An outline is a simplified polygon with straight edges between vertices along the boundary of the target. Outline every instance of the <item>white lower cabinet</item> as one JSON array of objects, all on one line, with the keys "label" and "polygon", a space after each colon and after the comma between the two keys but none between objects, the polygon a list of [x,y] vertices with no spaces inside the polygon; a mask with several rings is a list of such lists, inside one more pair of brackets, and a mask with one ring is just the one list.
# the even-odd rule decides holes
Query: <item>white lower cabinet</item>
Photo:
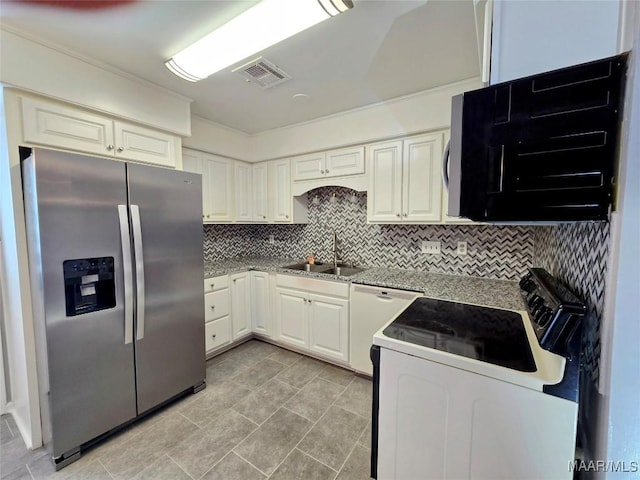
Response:
[{"label": "white lower cabinet", "polygon": [[306,348],[308,344],[307,305],[308,302],[305,293],[281,288],[276,288],[277,304],[276,316],[278,320],[278,337],[281,342],[291,344],[295,346]]},{"label": "white lower cabinet", "polygon": [[309,322],[309,348],[318,353],[342,361],[348,362],[349,306],[348,300],[341,299],[319,295],[310,295],[308,302]]},{"label": "white lower cabinet", "polygon": [[[348,285],[336,282],[312,279],[295,276],[277,275],[275,316],[277,320],[277,339],[283,343],[302,348],[334,360],[346,363],[349,359],[349,312]],[[325,294],[333,292],[336,296]]]},{"label": "white lower cabinet", "polygon": [[272,332],[271,323],[270,280],[269,273],[253,271],[250,272],[251,286],[251,310],[252,330],[256,333],[267,336],[271,336]]},{"label": "white lower cabinet", "polygon": [[205,320],[205,349],[207,356],[219,348],[231,342],[230,294],[228,275],[224,275],[204,280],[204,284],[205,298],[204,296]]},{"label": "white lower cabinet", "polygon": [[232,340],[251,334],[251,289],[250,272],[244,272],[235,274],[229,276],[230,282],[231,306]]}]

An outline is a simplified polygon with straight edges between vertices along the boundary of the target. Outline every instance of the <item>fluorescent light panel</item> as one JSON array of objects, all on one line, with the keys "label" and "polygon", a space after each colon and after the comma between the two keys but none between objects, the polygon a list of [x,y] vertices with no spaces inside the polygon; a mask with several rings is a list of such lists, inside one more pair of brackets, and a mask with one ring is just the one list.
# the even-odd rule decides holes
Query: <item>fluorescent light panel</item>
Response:
[{"label": "fluorescent light panel", "polygon": [[178,76],[192,82],[204,79],[214,73],[232,65],[308,28],[353,7],[351,0],[262,0],[262,1],[177,54],[165,63],[168,69]]}]

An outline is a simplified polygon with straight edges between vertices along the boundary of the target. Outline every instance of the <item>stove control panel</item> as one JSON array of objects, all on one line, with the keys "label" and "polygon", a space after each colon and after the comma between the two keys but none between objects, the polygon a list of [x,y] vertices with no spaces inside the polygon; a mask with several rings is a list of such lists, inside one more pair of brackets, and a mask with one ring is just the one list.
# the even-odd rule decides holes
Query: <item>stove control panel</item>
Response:
[{"label": "stove control panel", "polygon": [[543,269],[537,268],[531,268],[526,276],[522,278],[519,285],[528,308],[529,315],[532,321],[536,335],[541,346],[550,351],[568,358],[573,356],[570,346],[570,341],[579,324],[580,320],[586,313],[586,307],[575,295]]}]

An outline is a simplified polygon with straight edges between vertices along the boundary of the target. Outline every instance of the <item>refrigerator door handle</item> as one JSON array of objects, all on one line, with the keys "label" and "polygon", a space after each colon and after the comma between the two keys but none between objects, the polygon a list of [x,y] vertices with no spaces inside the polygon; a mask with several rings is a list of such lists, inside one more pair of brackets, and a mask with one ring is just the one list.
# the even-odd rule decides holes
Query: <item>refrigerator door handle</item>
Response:
[{"label": "refrigerator door handle", "polygon": [[122,252],[124,280],[124,308],[125,316],[124,339],[124,343],[129,345],[133,340],[133,292],[131,246],[127,208],[127,205],[118,205],[118,211]]},{"label": "refrigerator door handle", "polygon": [[144,338],[145,326],[145,294],[144,269],[143,248],[139,205],[130,205],[133,231],[136,272],[136,283],[137,313],[136,317],[137,323],[136,340],[141,340]]}]

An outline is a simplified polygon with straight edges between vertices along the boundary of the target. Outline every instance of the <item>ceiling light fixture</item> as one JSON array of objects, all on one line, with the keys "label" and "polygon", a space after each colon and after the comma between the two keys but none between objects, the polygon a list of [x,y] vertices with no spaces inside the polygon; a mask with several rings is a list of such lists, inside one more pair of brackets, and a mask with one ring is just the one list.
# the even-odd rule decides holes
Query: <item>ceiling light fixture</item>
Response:
[{"label": "ceiling light fixture", "polygon": [[165,63],[168,69],[181,78],[193,82],[201,80],[212,74],[251,56],[320,22],[352,8],[352,0],[262,0],[262,1],[175,55]]}]

